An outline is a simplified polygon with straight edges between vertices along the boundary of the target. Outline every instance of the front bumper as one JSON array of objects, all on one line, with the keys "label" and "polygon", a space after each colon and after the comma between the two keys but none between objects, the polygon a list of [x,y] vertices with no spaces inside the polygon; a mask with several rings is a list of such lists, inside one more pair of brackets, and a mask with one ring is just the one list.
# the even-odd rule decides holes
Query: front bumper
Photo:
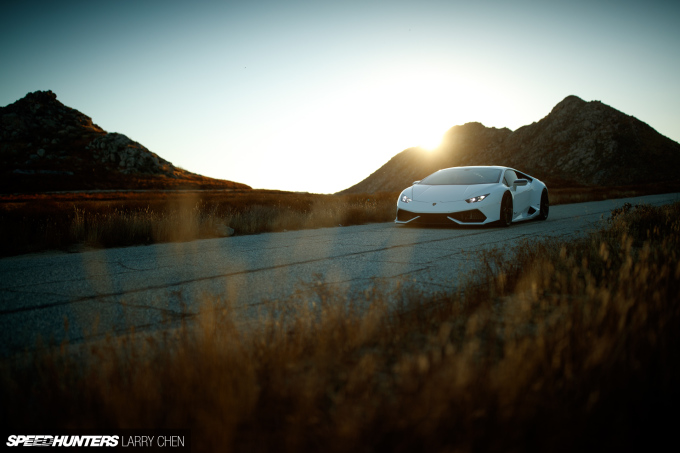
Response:
[{"label": "front bumper", "polygon": [[395,223],[400,224],[421,224],[444,225],[448,224],[469,225],[481,225],[497,221],[500,217],[500,203],[488,199],[478,203],[468,203],[463,201],[444,203],[433,203],[413,201],[409,203],[398,202]]},{"label": "front bumper", "polygon": [[482,212],[476,209],[454,213],[445,213],[441,214],[431,213],[416,213],[401,209],[397,209],[397,214],[396,223],[433,224],[450,224],[454,223],[461,224],[484,224],[487,218]]}]

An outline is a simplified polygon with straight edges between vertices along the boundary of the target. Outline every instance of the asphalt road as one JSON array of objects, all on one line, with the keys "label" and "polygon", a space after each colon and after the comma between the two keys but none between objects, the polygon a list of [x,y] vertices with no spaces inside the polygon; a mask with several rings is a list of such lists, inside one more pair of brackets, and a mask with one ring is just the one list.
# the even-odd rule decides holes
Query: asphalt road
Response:
[{"label": "asphalt road", "polygon": [[422,228],[396,226],[388,223],[267,234],[72,253],[43,253],[0,259],[0,356],[34,347],[39,336],[46,342],[79,341],[91,335],[128,330],[133,325],[137,330],[176,324],[187,314],[195,313],[202,302],[208,300],[228,300],[236,310],[250,314],[270,301],[287,300],[295,294],[301,299],[320,294],[321,290],[347,293],[351,297],[372,287],[407,283],[425,291],[435,291],[455,287],[461,278],[475,269],[479,249],[497,247],[509,249],[523,238],[534,240],[551,236],[568,237],[580,235],[592,229],[615,208],[626,202],[658,205],[680,201],[679,193],[551,207],[549,220],[514,224],[509,228],[486,227]]}]

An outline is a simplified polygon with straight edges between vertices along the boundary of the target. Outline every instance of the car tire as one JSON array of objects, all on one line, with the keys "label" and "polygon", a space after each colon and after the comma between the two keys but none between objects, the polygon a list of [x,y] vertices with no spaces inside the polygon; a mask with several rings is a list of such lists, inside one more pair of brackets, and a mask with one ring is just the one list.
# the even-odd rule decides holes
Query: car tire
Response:
[{"label": "car tire", "polygon": [[499,225],[503,227],[508,227],[511,225],[513,216],[513,203],[512,198],[510,194],[506,192],[503,197],[501,204],[500,211],[500,216]]},{"label": "car tire", "polygon": [[540,220],[545,220],[548,218],[550,205],[549,206],[549,201],[548,192],[544,189],[541,196],[540,207],[540,212],[537,218]]}]

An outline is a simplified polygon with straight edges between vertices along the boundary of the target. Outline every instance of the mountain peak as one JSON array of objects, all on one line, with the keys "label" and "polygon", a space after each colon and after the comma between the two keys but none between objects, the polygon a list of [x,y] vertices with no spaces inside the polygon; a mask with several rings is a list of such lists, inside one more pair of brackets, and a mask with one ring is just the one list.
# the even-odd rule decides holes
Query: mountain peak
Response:
[{"label": "mountain peak", "polygon": [[47,103],[52,102],[57,100],[57,95],[50,90],[45,91],[37,91],[29,93],[23,98],[16,102],[32,102]]},{"label": "mountain peak", "polygon": [[553,186],[614,186],[674,181],[677,177],[675,169],[680,165],[680,144],[660,134],[646,124],[599,101],[588,102],[571,94],[560,102],[541,120],[515,130],[487,128],[477,122],[451,127],[435,156],[428,158],[406,151],[398,154],[382,167],[363,181],[347,189],[343,193],[382,191],[397,191],[441,168],[468,165],[499,165],[513,167],[530,174]]},{"label": "mountain peak", "polygon": [[588,103],[579,97],[574,95],[569,95],[560,102],[551,110],[551,114],[561,112],[570,112],[574,110],[582,107]]},{"label": "mountain peak", "polygon": [[[63,135],[77,130],[88,136],[93,135],[90,139],[96,138],[94,136],[107,133],[102,128],[93,123],[90,117],[59,102],[55,93],[49,90],[32,92],[15,102],[5,107],[0,107],[3,117],[0,121],[0,130],[2,138],[31,142],[33,136],[56,135],[50,140],[59,139],[58,135]],[[9,137],[3,136],[10,133]]]},{"label": "mountain peak", "polygon": [[568,103],[576,103],[583,104],[587,102],[575,95],[570,95],[566,97],[561,101],[561,102],[557,104],[557,106]]},{"label": "mountain peak", "polygon": [[250,188],[242,184],[209,178],[194,174],[175,166],[123,134],[109,133],[93,123],[91,118],[78,111],[59,102],[55,93],[49,90],[29,93],[21,99],[5,107],[0,107],[0,192],[60,190],[150,188]]}]

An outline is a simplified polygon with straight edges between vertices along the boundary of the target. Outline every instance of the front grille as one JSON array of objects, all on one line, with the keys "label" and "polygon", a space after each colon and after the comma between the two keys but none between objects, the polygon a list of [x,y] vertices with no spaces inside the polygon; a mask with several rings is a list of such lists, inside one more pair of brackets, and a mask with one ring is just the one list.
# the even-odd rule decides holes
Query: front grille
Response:
[{"label": "front grille", "polygon": [[413,222],[428,224],[454,224],[454,222],[447,218],[447,214],[433,214],[430,213],[426,214],[418,214],[420,217]]},{"label": "front grille", "polygon": [[464,223],[479,223],[484,222],[487,218],[480,210],[473,210],[455,213],[415,213],[401,209],[397,209],[397,220],[406,222],[416,217],[419,217],[410,223],[435,224],[455,224],[448,216]]},{"label": "front grille", "polygon": [[449,216],[461,222],[479,223],[483,222],[488,218],[480,211],[476,209],[474,210],[466,211],[450,214]]}]

